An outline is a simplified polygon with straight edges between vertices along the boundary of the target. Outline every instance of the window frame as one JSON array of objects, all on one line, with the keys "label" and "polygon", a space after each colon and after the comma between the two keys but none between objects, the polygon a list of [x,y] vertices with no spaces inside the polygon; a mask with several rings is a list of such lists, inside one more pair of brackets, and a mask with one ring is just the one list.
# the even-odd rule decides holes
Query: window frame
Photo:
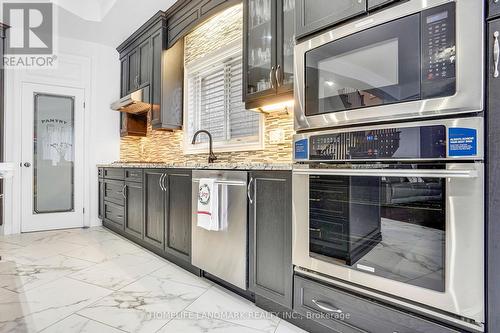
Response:
[{"label": "window frame", "polygon": [[[189,137],[189,79],[192,73],[199,72],[205,74],[210,73],[223,66],[222,61],[234,56],[238,56],[242,57],[242,38],[227,45],[223,48],[205,55],[201,58],[193,61],[187,65],[185,64],[184,76],[183,109],[183,141],[184,145],[183,149],[185,155],[205,153],[208,151],[208,142],[192,144],[192,137]],[[233,152],[264,150],[265,120],[263,115],[259,113],[259,126],[258,141],[247,143],[240,141],[235,142],[229,141],[220,142],[213,141],[213,147],[214,152]],[[248,112],[254,112],[249,110]]]}]

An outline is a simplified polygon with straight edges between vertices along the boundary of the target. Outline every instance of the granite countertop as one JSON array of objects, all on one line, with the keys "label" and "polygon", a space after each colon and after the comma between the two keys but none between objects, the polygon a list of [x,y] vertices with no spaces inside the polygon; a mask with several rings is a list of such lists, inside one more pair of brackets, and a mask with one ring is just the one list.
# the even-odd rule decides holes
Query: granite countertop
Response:
[{"label": "granite countertop", "polygon": [[116,162],[108,164],[98,164],[97,167],[111,168],[172,168],[195,169],[230,170],[292,170],[293,163],[216,163],[176,163],[154,162]]}]

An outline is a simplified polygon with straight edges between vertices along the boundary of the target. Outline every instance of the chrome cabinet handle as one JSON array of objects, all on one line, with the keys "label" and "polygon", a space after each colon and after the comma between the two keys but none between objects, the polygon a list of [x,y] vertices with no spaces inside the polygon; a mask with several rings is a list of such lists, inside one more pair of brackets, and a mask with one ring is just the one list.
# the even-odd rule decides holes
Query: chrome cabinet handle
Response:
[{"label": "chrome cabinet handle", "polygon": [[162,184],[163,178],[165,175],[166,174],[161,174],[161,175],[159,179],[159,186],[162,191],[164,191],[163,185]]},{"label": "chrome cabinet handle", "polygon": [[342,310],[339,309],[335,309],[331,307],[327,304],[320,301],[318,301],[314,299],[312,299],[312,302],[319,308],[325,311],[335,313],[342,313]]},{"label": "chrome cabinet handle", "polygon": [[281,65],[278,65],[276,70],[275,75],[278,89],[282,84],[281,81]]},{"label": "chrome cabinet handle", "polygon": [[127,185],[124,185],[122,189],[122,195],[124,199],[127,199],[126,192]]},{"label": "chrome cabinet handle", "polygon": [[249,200],[250,204],[253,204],[253,200],[251,195],[250,193],[252,182],[255,180],[251,177],[247,187],[247,196]]},{"label": "chrome cabinet handle", "polygon": [[270,72],[269,80],[270,79],[271,88],[274,89],[275,89],[274,80],[273,73],[274,75],[275,68],[273,65]]},{"label": "chrome cabinet handle", "polygon": [[495,41],[494,42],[494,67],[495,65],[494,72],[494,77],[497,78],[499,77],[500,73],[498,68],[500,55],[500,50],[499,39],[498,39],[500,34],[499,31],[495,31],[494,34]]},{"label": "chrome cabinet handle", "polygon": [[166,183],[167,175],[165,172],[163,179],[162,180],[162,185],[164,192],[167,192],[167,187]]}]

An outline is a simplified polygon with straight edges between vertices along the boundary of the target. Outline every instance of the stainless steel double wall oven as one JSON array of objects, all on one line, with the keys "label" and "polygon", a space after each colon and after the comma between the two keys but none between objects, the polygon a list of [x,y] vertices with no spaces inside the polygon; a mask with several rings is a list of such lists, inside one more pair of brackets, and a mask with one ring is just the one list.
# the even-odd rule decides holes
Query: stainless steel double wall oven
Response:
[{"label": "stainless steel double wall oven", "polygon": [[296,45],[296,82],[294,155],[293,196],[294,210],[293,261],[296,271],[454,323],[482,331],[484,319],[484,211],[483,52],[483,1],[410,0],[332,30]]}]

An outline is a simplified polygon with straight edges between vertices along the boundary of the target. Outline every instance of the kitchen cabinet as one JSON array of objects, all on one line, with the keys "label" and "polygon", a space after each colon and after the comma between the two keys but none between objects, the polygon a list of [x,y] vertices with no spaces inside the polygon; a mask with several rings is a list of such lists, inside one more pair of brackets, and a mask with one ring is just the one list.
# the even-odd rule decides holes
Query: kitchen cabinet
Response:
[{"label": "kitchen cabinet", "polygon": [[125,206],[125,222],[124,229],[126,233],[137,238],[142,239],[143,237],[144,217],[144,213],[143,190],[142,182],[133,182],[127,181],[124,188]]},{"label": "kitchen cabinet", "polygon": [[[297,38],[303,38],[307,36],[346,20],[352,17],[365,13],[367,9],[367,0],[338,0],[334,1],[328,0],[296,0],[296,30]],[[380,0],[376,2],[381,2]]]},{"label": "kitchen cabinet", "polygon": [[333,286],[320,283],[297,275],[294,280],[294,311],[304,316],[314,314],[320,323],[329,328],[343,332],[406,332],[425,333],[429,332],[444,333],[460,332],[464,331],[442,325],[417,316],[362,297],[337,288]]},{"label": "kitchen cabinet", "polygon": [[166,206],[167,210],[165,228],[165,251],[174,256],[189,262],[191,257],[191,223],[192,219],[191,204],[192,179],[190,170],[173,169],[167,171],[164,185],[167,195],[167,202]]},{"label": "kitchen cabinet", "polygon": [[[0,131],[4,132],[4,73],[3,66],[0,66]],[[3,59],[4,51],[4,47],[5,31],[8,27],[0,22],[0,59]],[[4,201],[3,194],[4,193],[3,188],[3,181],[4,180],[0,179],[0,196],[2,196],[0,199],[0,226],[3,225],[3,214],[4,208],[3,210],[4,204],[3,206]],[[0,162],[4,162],[4,140],[3,135],[0,135]]]},{"label": "kitchen cabinet", "polygon": [[124,91],[125,95],[132,92],[149,85],[149,79],[151,72],[150,66],[151,60],[151,48],[150,39],[148,39],[129,52],[125,57],[126,60],[122,59],[122,65],[125,64],[125,71],[121,74],[127,78]]},{"label": "kitchen cabinet", "polygon": [[153,246],[163,250],[164,246],[165,234],[166,206],[166,192],[164,186],[164,178],[166,174],[166,170],[158,169],[144,170],[144,199],[145,211],[144,234],[144,240]]},{"label": "kitchen cabinet", "polygon": [[103,220],[104,202],[104,183],[103,174],[104,170],[100,167],[98,170],[98,218]]},{"label": "kitchen cabinet", "polygon": [[[487,82],[488,86],[487,95],[487,110],[486,114],[487,138],[487,156],[486,162],[487,174],[486,185],[487,211],[487,229],[486,233],[487,249],[487,316],[488,320],[487,327],[487,332],[500,332],[500,299],[500,286],[496,282],[500,273],[500,221],[497,216],[500,216],[500,93],[500,72],[500,65],[498,61],[500,54],[495,55],[495,49],[500,50],[500,19],[496,19],[488,23],[487,35]],[[493,2],[494,1],[490,1],[490,6]]]},{"label": "kitchen cabinet", "polygon": [[243,97],[247,108],[257,108],[293,98],[293,50],[295,43],[295,2],[291,0],[244,0],[244,93]]},{"label": "kitchen cabinet", "polygon": [[292,256],[292,177],[291,172],[250,171],[249,190],[249,228],[250,250],[249,287],[255,294],[264,297],[289,309],[292,309],[292,281],[293,277]]},{"label": "kitchen cabinet", "polygon": [[488,2],[488,18],[492,18],[497,16],[500,15],[500,0],[487,0]]}]

